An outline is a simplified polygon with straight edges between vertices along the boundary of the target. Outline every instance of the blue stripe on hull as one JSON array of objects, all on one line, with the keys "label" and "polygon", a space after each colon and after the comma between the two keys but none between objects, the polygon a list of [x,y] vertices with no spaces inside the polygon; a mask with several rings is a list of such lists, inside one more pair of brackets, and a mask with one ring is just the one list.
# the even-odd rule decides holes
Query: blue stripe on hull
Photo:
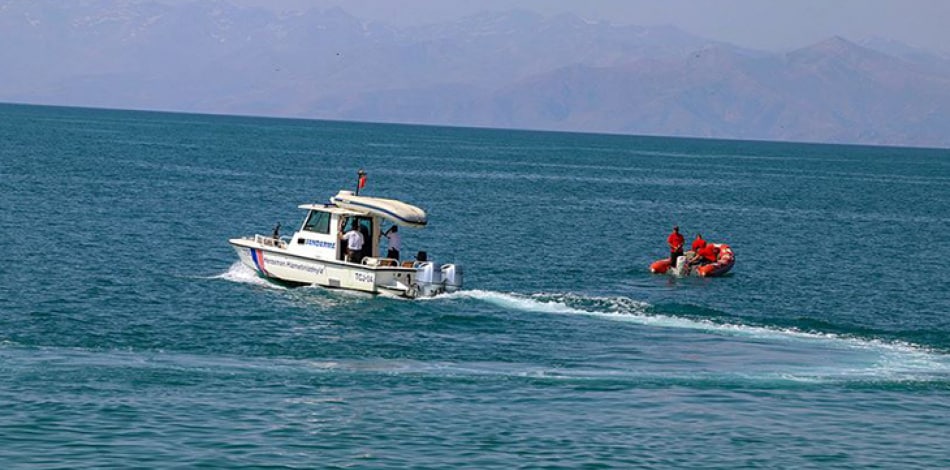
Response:
[{"label": "blue stripe on hull", "polygon": [[255,266],[260,274],[261,274],[266,276],[267,275],[263,268],[261,266],[260,260],[258,259],[257,250],[251,248],[249,249],[250,253],[250,254]]}]

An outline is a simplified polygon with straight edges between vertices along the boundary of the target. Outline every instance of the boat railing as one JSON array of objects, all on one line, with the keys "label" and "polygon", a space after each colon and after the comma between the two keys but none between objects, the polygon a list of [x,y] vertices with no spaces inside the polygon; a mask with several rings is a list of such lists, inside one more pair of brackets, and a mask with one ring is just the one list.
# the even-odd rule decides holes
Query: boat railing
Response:
[{"label": "boat railing", "polygon": [[254,242],[262,245],[267,246],[278,248],[287,248],[287,241],[276,237],[257,234],[254,237]]},{"label": "boat railing", "polygon": [[398,266],[398,260],[391,258],[386,258],[364,257],[361,264],[373,267],[393,267]]}]

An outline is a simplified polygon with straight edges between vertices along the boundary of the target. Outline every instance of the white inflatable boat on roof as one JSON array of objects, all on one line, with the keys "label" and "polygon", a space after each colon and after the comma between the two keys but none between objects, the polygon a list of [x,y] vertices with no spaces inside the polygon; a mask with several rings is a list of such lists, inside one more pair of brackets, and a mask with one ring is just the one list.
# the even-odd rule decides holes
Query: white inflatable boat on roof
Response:
[{"label": "white inflatable boat on roof", "polygon": [[330,199],[331,203],[339,207],[356,212],[365,213],[386,219],[397,225],[416,227],[421,227],[427,225],[427,217],[425,212],[417,207],[398,200],[374,197],[358,196],[349,191],[341,191]]}]

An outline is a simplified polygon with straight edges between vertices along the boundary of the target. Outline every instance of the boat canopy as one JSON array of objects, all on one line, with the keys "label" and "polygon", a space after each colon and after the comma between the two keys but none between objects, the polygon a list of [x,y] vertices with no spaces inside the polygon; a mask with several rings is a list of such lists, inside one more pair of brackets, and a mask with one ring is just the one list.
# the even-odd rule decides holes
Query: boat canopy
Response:
[{"label": "boat canopy", "polygon": [[348,216],[359,215],[365,215],[365,211],[356,211],[344,208],[338,207],[332,204],[300,204],[297,208],[308,210],[313,210],[335,214],[339,214]]},{"label": "boat canopy", "polygon": [[381,217],[388,220],[397,225],[413,227],[424,227],[427,223],[427,216],[423,210],[415,206],[397,200],[363,196],[357,196],[349,191],[341,191],[331,198],[330,202],[341,208],[356,212],[369,214]]}]

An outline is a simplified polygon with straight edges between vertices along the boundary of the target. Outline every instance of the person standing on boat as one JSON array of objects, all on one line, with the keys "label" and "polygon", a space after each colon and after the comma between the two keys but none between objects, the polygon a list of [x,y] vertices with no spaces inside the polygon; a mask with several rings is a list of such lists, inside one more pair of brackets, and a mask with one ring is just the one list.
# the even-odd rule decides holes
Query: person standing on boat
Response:
[{"label": "person standing on boat", "polygon": [[398,261],[400,259],[401,241],[401,237],[398,231],[398,226],[394,225],[383,234],[388,240],[388,247],[387,258],[391,258]]},{"label": "person standing on boat", "polygon": [[359,255],[359,259],[361,260],[364,258],[372,256],[372,239],[369,230],[367,226],[357,221],[358,225],[357,228],[362,236],[363,240],[362,250]]},{"label": "person standing on boat", "polygon": [[354,219],[352,224],[350,230],[339,235],[339,240],[346,240],[347,244],[346,253],[346,261],[356,263],[360,263],[362,260],[362,250],[364,242],[364,238],[359,229],[359,225],[358,221]]},{"label": "person standing on boat", "polygon": [[685,241],[683,235],[679,233],[679,227],[674,225],[673,231],[668,237],[668,244],[670,248],[670,266],[675,267],[679,257],[683,256],[683,248]]}]

